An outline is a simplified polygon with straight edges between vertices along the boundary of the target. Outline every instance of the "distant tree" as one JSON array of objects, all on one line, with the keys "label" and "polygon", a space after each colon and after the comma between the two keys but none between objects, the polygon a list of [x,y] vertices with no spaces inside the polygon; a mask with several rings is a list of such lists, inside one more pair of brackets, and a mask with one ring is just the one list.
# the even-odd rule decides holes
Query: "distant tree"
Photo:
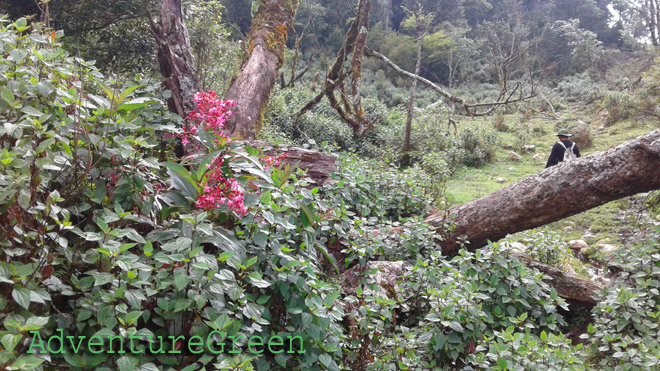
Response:
[{"label": "distant tree", "polygon": [[[430,30],[434,15],[431,13],[425,13],[419,1],[414,1],[412,5],[412,9],[403,8],[409,15],[408,21],[409,25],[404,22],[404,28],[412,28],[414,23],[416,47],[416,55],[415,74],[420,75],[422,58],[423,40]],[[406,124],[404,134],[404,141],[402,151],[406,157],[411,149],[411,138],[412,124],[414,109],[414,102],[417,85],[417,80],[413,80],[410,90],[410,96],[408,104]],[[407,156],[404,161],[407,162]]]},{"label": "distant tree", "polygon": [[613,0],[613,5],[619,14],[626,30],[636,39],[645,39],[651,42],[655,46],[660,46],[660,0]]}]

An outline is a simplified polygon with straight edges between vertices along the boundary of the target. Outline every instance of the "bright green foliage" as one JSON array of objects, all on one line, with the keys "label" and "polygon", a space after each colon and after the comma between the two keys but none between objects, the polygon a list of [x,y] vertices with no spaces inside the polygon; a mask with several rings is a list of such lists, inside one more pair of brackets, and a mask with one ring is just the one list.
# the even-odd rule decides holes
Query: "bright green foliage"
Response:
[{"label": "bright green foliage", "polygon": [[473,366],[465,369],[522,370],[538,369],[559,371],[564,370],[585,370],[589,367],[585,365],[582,355],[583,345],[572,346],[571,341],[562,334],[557,335],[543,331],[538,335],[527,332],[517,332],[512,326],[500,331],[496,331],[493,336],[486,337],[484,342],[475,349],[476,353],[468,359],[468,364]]},{"label": "bright green foliage", "polygon": [[593,310],[594,324],[589,326],[588,334],[582,335],[592,342],[591,349],[593,351],[594,363],[600,369],[626,370],[631,369],[657,369],[660,365],[660,246],[656,238],[633,247],[620,250],[611,265],[619,271],[614,286],[604,289],[599,295],[598,304]]},{"label": "bright green foliage", "polygon": [[[462,250],[460,255],[449,261],[436,252],[407,257],[409,263],[402,264],[404,272],[396,287],[378,286],[373,278],[379,270],[365,271],[355,294],[346,298],[352,310],[346,314],[351,320],[348,361],[355,365],[366,355],[371,361],[371,369],[395,369],[396,365],[401,369],[430,369],[473,365],[479,367],[497,364],[491,362],[505,356],[513,362],[524,362],[525,357],[540,364],[543,360],[558,366],[566,359],[580,357],[565,350],[568,346],[562,335],[554,335],[545,343],[546,331],[557,331],[564,322],[555,307],[566,305],[538,274],[508,255],[502,246],[493,245],[488,249],[473,254]],[[515,354],[511,353],[511,345],[506,344],[506,353],[500,339],[508,340],[515,328],[519,333],[515,335],[519,343],[526,342],[528,348],[518,347]],[[540,337],[544,339],[542,343],[533,342]],[[561,344],[562,348],[554,349]]]}]

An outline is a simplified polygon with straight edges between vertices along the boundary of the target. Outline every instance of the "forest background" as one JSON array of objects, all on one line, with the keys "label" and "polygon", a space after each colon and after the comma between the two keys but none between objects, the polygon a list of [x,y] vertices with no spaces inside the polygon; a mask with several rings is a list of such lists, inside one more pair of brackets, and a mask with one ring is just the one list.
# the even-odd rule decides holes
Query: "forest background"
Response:
[{"label": "forest background", "polygon": [[[0,368],[10,370],[55,369],[185,370],[206,369],[579,369],[659,369],[660,361],[660,258],[658,216],[660,178],[658,121],[660,117],[660,5],[657,0],[514,1],[510,0],[369,1],[327,0],[163,0],[7,1],[0,3],[0,85],[0,245]],[[197,354],[180,342],[161,345],[168,354],[27,354],[35,330],[45,339],[59,329],[73,335],[150,339],[160,336],[213,336],[217,342],[244,336],[240,354]],[[567,127],[585,157],[573,163],[542,170],[558,129]],[[306,354],[248,353],[247,338],[302,336]]]}]

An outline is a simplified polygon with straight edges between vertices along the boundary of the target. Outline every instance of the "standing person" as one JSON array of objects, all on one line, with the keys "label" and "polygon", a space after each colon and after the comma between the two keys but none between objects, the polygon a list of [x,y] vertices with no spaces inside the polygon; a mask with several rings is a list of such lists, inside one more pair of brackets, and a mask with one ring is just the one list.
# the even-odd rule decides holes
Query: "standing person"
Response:
[{"label": "standing person", "polygon": [[[575,143],[574,143],[567,139],[573,135],[566,129],[560,129],[557,135],[561,141],[555,143],[553,147],[549,158],[546,165],[546,168],[553,166],[566,159],[579,158],[580,154],[579,149]],[[566,151],[571,151],[567,154]]]}]

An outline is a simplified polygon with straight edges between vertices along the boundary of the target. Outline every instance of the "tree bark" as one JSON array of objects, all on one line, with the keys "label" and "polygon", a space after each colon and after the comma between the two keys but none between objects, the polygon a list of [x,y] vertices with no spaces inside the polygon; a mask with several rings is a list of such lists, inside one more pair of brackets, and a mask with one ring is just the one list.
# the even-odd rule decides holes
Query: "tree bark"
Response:
[{"label": "tree bark", "polygon": [[262,121],[262,113],[267,103],[271,91],[276,81],[278,71],[284,60],[288,28],[292,25],[299,2],[298,0],[261,0],[259,8],[253,19],[249,39],[249,44],[247,57],[240,71],[231,84],[226,95],[226,100],[233,100],[237,104],[233,115],[228,121],[228,128],[231,136],[243,139],[252,139],[256,137]]},{"label": "tree bark", "polygon": [[166,79],[164,86],[171,92],[171,96],[168,100],[168,107],[170,111],[184,118],[194,107],[194,95],[202,88],[196,72],[188,34],[182,12],[181,0],[158,0],[159,12],[158,18],[149,15],[150,26],[158,47],[158,60],[162,76]]},{"label": "tree bark", "polygon": [[658,31],[657,18],[656,0],[648,0],[648,5],[650,14],[649,19],[649,25],[652,43],[655,47],[659,45],[659,41],[660,35],[656,32]]},{"label": "tree bark", "polygon": [[353,109],[357,122],[359,123],[359,127],[356,132],[363,135],[368,125],[364,117],[364,111],[362,107],[361,95],[362,67],[362,62],[367,40],[369,21],[369,15],[371,4],[370,0],[363,0],[359,2],[357,23],[358,31],[356,39],[351,62],[352,78],[351,82],[352,92],[351,90]]},{"label": "tree bark", "polygon": [[[551,167],[482,198],[464,204],[450,209],[448,214],[456,228],[446,233],[441,245],[444,254],[460,249],[463,238],[469,242],[468,248],[475,249],[484,246],[488,240],[496,241],[510,234],[541,226],[579,213],[614,200],[653,190],[660,189],[660,131],[656,130],[648,134],[627,142],[614,148]],[[426,222],[439,228],[445,224],[445,215],[434,212],[424,218]]]}]

